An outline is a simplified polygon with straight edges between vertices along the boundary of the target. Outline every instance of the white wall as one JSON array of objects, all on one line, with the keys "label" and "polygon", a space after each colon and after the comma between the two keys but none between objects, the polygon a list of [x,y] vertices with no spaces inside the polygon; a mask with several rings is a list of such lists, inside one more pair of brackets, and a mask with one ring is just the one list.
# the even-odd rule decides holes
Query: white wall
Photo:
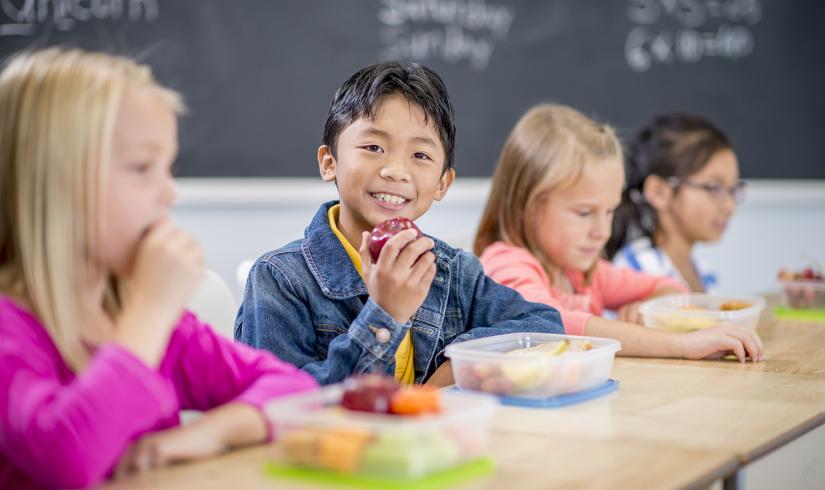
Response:
[{"label": "white wall", "polygon": [[[206,251],[209,266],[227,281],[239,301],[242,293],[235,276],[238,264],[245,259],[255,258],[300,236],[322,201],[336,198],[335,186],[314,179],[179,179],[180,198],[173,214],[180,224],[195,234]],[[825,181],[749,181],[747,200],[739,209],[724,239],[718,244],[699,247],[698,253],[717,268],[723,291],[734,293],[774,291],[776,271],[781,267],[802,267],[809,256],[825,264]],[[459,178],[444,200],[437,203],[418,223],[422,229],[454,246],[469,249],[489,187],[488,179]]]}]

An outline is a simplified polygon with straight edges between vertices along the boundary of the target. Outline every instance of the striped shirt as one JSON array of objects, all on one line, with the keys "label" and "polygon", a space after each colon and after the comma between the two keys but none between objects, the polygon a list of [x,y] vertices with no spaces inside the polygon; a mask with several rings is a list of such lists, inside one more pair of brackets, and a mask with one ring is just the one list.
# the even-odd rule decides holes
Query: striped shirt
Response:
[{"label": "striped shirt", "polygon": [[[613,260],[613,264],[619,267],[626,267],[652,275],[668,277],[675,279],[687,286],[686,282],[679,271],[665,252],[654,246],[648,237],[642,237],[626,245],[618,251]],[[716,273],[711,269],[707,263],[693,255],[692,262],[706,292],[715,292],[718,288],[718,281]]]}]

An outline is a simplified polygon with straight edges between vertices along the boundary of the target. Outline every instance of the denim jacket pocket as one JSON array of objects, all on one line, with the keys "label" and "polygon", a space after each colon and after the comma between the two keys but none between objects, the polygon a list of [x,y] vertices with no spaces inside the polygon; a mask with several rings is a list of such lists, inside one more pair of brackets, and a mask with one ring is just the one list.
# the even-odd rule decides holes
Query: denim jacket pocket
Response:
[{"label": "denim jacket pocket", "polygon": [[325,322],[314,322],[314,326],[316,337],[316,348],[319,356],[322,360],[327,358],[328,348],[333,339],[339,335],[347,333],[347,328],[336,324]]},{"label": "denim jacket pocket", "polygon": [[450,343],[457,336],[464,332],[465,328],[463,317],[460,308],[448,306],[445,311],[442,327],[442,333],[443,339],[446,343]]},{"label": "denim jacket pocket", "polygon": [[412,325],[411,327],[413,331],[422,333],[430,337],[436,337],[441,327],[441,315],[431,311],[421,306],[416,312],[412,319]]}]

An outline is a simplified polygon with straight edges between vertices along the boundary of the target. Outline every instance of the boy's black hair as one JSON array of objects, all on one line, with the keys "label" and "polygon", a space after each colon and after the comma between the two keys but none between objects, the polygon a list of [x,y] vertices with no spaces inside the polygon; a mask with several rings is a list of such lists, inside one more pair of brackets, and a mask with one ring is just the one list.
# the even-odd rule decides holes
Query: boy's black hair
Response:
[{"label": "boy's black hair", "polygon": [[338,137],[345,127],[362,117],[373,118],[383,96],[398,92],[409,101],[421,107],[425,113],[425,121],[432,119],[438,131],[445,153],[445,170],[454,166],[455,125],[453,109],[444,83],[437,73],[428,67],[414,62],[405,64],[395,61],[389,61],[371,65],[361,69],[349,78],[336,92],[328,113],[324,128],[323,141],[334,155]]}]

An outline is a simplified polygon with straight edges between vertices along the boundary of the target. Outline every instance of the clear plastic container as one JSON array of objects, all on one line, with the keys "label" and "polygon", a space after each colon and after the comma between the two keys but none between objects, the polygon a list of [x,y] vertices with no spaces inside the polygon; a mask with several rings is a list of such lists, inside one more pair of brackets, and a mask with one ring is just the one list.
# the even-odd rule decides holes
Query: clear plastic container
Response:
[{"label": "clear plastic container", "polygon": [[[763,297],[745,295],[737,296],[728,296],[699,293],[691,293],[662,296],[645,302],[639,307],[639,312],[643,317],[646,326],[671,331],[684,332],[713,327],[722,323],[734,324],[754,330],[757,328],[761,312],[765,306],[765,301]],[[722,309],[727,307],[736,309]]]},{"label": "clear plastic container", "polygon": [[332,385],[315,392],[287,397],[270,403],[266,408],[266,413],[276,432],[275,457],[278,462],[303,467],[350,474],[392,479],[405,479],[423,476],[435,471],[444,470],[487,454],[489,423],[497,403],[493,397],[459,393],[440,393],[441,413],[415,416],[386,415],[351,411],[339,406],[344,389],[341,385]]},{"label": "clear plastic container", "polygon": [[799,309],[825,310],[825,282],[821,281],[810,281],[800,280],[798,281],[786,281],[780,282],[782,289],[784,305],[790,308]]},{"label": "clear plastic container", "polygon": [[[586,390],[597,386],[607,381],[611,372],[615,353],[620,350],[620,342],[611,339],[536,333],[512,333],[452,344],[446,347],[446,356],[450,357],[456,385],[463,390],[479,391],[501,395],[540,399]],[[566,340],[570,347],[560,354],[554,351],[560,343]],[[593,347],[589,350],[581,350],[588,342]]]}]

